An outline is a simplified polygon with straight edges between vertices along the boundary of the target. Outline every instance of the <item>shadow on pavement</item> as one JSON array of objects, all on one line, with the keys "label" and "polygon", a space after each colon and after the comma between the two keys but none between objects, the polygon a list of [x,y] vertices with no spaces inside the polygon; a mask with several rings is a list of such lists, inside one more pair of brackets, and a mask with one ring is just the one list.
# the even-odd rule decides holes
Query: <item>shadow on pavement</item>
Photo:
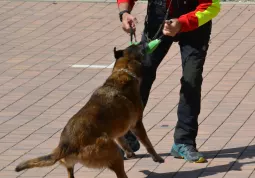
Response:
[{"label": "shadow on pavement", "polygon": [[[254,164],[254,165],[251,165],[251,170],[255,168],[255,162],[254,160],[249,162],[248,159],[251,159],[255,157],[255,145],[250,145],[252,146],[248,146],[233,148],[219,150],[202,152],[208,160],[216,157],[216,155],[218,159],[223,158],[230,158],[239,159],[236,161],[232,161],[226,164],[214,166],[209,166],[204,168],[194,169],[196,170],[180,171],[178,173],[178,177],[191,177],[189,178],[198,177],[205,177],[213,175],[219,173],[224,173],[231,169],[232,170],[237,171],[241,171],[243,166],[247,165]],[[152,172],[148,170],[143,170],[139,172],[143,172],[146,175],[151,178],[169,178],[173,177],[176,173],[177,172],[158,173]],[[143,155],[137,155],[137,157],[151,157],[147,154]],[[170,154],[168,153],[164,153],[159,155],[163,156],[170,156]],[[199,163],[202,164],[204,163]]]}]

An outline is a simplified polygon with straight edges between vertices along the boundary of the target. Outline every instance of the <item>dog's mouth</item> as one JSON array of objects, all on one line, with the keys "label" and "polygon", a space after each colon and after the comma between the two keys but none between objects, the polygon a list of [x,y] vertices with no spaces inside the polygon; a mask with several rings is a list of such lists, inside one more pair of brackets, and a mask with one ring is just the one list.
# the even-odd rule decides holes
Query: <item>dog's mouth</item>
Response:
[{"label": "dog's mouth", "polygon": [[139,51],[142,56],[145,56],[146,52],[146,46],[147,46],[146,42],[140,42],[138,45],[140,49]]},{"label": "dog's mouth", "polygon": [[136,61],[140,63],[142,63],[144,58],[146,55],[151,53],[153,49],[154,51],[155,49],[155,40],[150,42],[142,41],[138,42],[134,44],[131,44],[130,46],[123,50],[116,50],[116,46],[114,49],[114,55],[116,60],[120,59],[121,57],[128,56],[135,60]]},{"label": "dog's mouth", "polygon": [[146,54],[150,54],[154,52],[161,42],[161,39],[156,39],[148,42],[146,41],[137,42],[132,44],[133,45],[139,46],[141,49],[141,54],[145,55]]},{"label": "dog's mouth", "polygon": [[141,41],[132,45],[132,46],[136,47],[135,46],[137,47],[140,54],[145,55],[147,46],[147,42]]}]

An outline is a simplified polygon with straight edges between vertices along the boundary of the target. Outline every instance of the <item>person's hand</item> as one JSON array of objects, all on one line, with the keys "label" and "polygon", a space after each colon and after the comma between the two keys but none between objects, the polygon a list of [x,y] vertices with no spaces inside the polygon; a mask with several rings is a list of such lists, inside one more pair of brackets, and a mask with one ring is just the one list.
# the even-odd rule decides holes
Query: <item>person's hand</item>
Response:
[{"label": "person's hand", "polygon": [[125,32],[130,33],[130,27],[132,27],[135,33],[136,27],[136,25],[138,22],[136,18],[137,17],[132,16],[131,14],[125,13],[124,13],[122,17],[122,27]]},{"label": "person's hand", "polygon": [[163,29],[163,33],[164,35],[173,37],[178,33],[180,32],[181,28],[181,23],[177,20],[179,19],[170,19],[172,20],[165,21],[164,27]]}]

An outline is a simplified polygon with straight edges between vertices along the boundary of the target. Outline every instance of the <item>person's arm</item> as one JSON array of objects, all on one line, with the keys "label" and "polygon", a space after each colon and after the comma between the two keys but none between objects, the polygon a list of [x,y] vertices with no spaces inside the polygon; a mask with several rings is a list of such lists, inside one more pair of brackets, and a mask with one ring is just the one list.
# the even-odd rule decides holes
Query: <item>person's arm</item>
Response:
[{"label": "person's arm", "polygon": [[131,12],[135,3],[135,1],[138,1],[136,0],[117,0],[118,5],[119,9],[120,12],[126,10],[127,10]]},{"label": "person's arm", "polygon": [[191,31],[203,25],[217,16],[221,9],[220,0],[198,0],[199,4],[195,10],[179,17],[178,20],[181,24],[181,28],[180,32],[186,32]]},{"label": "person's arm", "polygon": [[117,0],[118,5],[120,13],[120,19],[122,22],[122,27],[125,32],[130,33],[131,27],[133,28],[134,32],[136,31],[136,27],[137,19],[129,13],[132,11],[132,10],[136,0]]}]

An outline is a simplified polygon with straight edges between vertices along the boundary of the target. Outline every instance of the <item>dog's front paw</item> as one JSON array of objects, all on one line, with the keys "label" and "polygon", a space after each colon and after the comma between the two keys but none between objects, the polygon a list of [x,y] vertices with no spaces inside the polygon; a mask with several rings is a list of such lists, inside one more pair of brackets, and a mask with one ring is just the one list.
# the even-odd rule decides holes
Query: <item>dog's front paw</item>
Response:
[{"label": "dog's front paw", "polygon": [[164,159],[162,157],[158,156],[154,157],[153,158],[154,163],[155,162],[164,163]]},{"label": "dog's front paw", "polygon": [[136,158],[136,156],[134,152],[127,152],[126,155],[127,159],[132,159]]}]

